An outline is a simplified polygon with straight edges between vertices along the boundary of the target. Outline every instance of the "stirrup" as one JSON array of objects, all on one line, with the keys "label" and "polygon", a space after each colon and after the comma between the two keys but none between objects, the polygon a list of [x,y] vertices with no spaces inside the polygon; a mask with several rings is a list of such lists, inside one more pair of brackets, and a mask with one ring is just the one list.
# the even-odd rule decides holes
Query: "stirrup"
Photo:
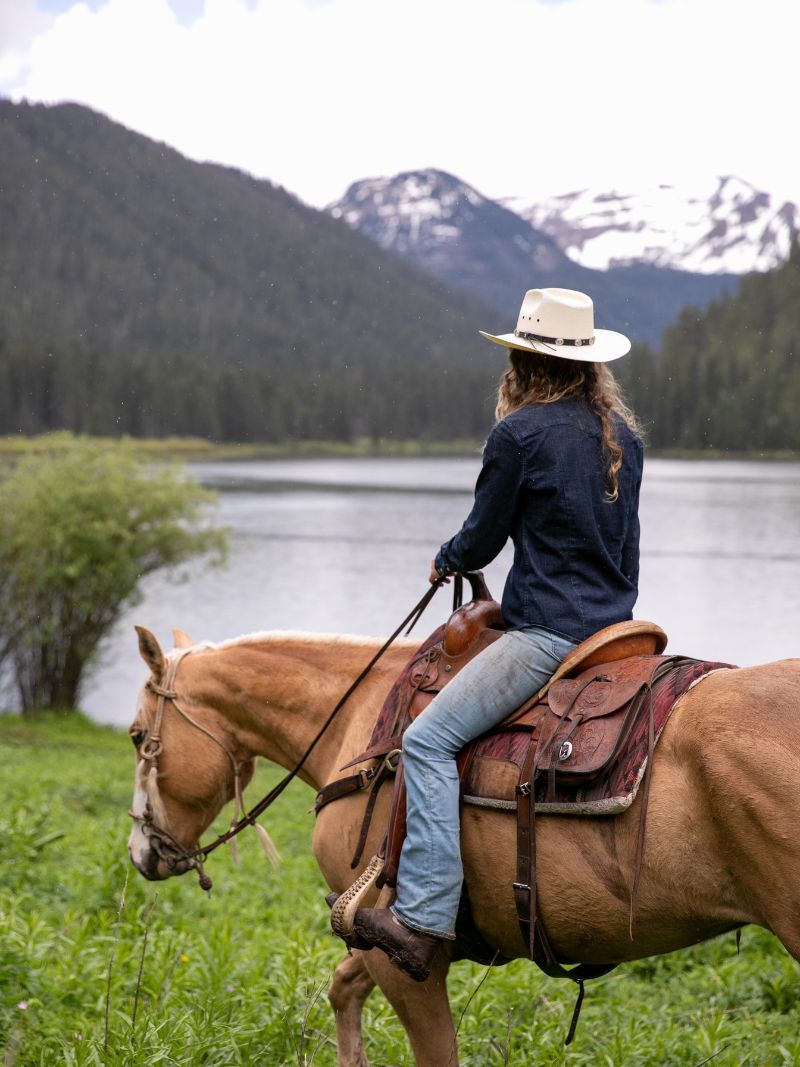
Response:
[{"label": "stirrup", "polygon": [[375,883],[384,867],[384,860],[378,856],[374,856],[368,865],[355,882],[339,896],[332,907],[330,921],[333,933],[341,938],[346,939],[352,937],[355,914],[363,899]]}]

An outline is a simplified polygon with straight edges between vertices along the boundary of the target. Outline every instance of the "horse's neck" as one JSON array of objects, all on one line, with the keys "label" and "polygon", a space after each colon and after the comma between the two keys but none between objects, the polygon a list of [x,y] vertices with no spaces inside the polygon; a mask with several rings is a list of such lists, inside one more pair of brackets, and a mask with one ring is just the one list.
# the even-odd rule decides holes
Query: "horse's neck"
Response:
[{"label": "horse's neck", "polygon": [[[231,642],[189,659],[209,702],[226,717],[242,748],[291,769],[304,753],[344,693],[378,650],[380,642],[374,639],[273,633]],[[400,640],[379,661],[327,728],[299,775],[315,789],[330,780],[333,772],[364,748],[372,725],[388,690],[417,642]]]}]

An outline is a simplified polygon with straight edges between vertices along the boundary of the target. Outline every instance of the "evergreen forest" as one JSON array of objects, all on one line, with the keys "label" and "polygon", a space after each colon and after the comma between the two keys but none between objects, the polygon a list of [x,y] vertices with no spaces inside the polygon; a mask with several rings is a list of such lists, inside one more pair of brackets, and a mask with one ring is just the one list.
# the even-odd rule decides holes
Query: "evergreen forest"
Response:
[{"label": "evergreen forest", "polygon": [[[497,328],[498,312],[461,293],[270,183],[222,166],[196,163],[79,105],[18,105],[0,102],[0,434],[34,434],[62,428],[88,434],[145,436],[190,435],[223,442],[353,441],[360,438],[438,440],[484,436],[491,421],[495,386],[505,363],[504,351],[481,340],[476,330]],[[687,307],[656,347],[639,344],[616,368],[654,448],[746,452],[800,450],[800,255],[796,246],[788,263],[771,273],[744,277],[736,292],[703,308]]]},{"label": "evergreen forest", "polygon": [[676,323],[665,332],[659,351],[639,344],[620,366],[620,376],[631,404],[646,427],[649,444],[656,449],[715,450],[725,452],[759,452],[800,451],[800,246],[795,242],[786,264],[771,272],[746,276],[735,294],[712,302],[706,309],[686,308]]}]

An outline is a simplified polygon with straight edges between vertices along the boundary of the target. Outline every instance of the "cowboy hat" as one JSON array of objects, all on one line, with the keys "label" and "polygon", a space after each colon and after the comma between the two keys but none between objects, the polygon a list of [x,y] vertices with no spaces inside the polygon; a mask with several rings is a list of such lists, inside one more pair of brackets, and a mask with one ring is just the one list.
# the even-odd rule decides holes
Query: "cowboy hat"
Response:
[{"label": "cowboy hat", "polygon": [[495,335],[479,330],[484,338],[507,347],[589,362],[608,362],[624,355],[631,349],[631,341],[621,333],[594,328],[593,300],[584,293],[563,288],[545,288],[526,291],[514,333]]}]

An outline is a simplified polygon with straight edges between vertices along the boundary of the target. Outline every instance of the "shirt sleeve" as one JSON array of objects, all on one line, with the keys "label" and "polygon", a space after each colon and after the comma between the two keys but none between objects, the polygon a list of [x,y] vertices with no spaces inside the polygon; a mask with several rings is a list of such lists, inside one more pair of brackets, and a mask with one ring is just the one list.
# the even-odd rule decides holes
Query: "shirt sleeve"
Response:
[{"label": "shirt sleeve", "polygon": [[482,468],[476,483],[474,505],[459,533],[442,545],[435,561],[436,570],[442,575],[453,572],[467,572],[486,566],[499,554],[508,539],[524,480],[524,460],[522,451],[508,427],[500,422],[490,433],[484,451]]},{"label": "shirt sleeve", "polygon": [[640,442],[637,448],[637,456],[639,468],[625,542],[623,546],[621,557],[621,569],[623,574],[634,587],[638,589],[639,565],[640,556],[639,547],[640,532],[639,509],[639,500],[642,475],[643,451]]}]

